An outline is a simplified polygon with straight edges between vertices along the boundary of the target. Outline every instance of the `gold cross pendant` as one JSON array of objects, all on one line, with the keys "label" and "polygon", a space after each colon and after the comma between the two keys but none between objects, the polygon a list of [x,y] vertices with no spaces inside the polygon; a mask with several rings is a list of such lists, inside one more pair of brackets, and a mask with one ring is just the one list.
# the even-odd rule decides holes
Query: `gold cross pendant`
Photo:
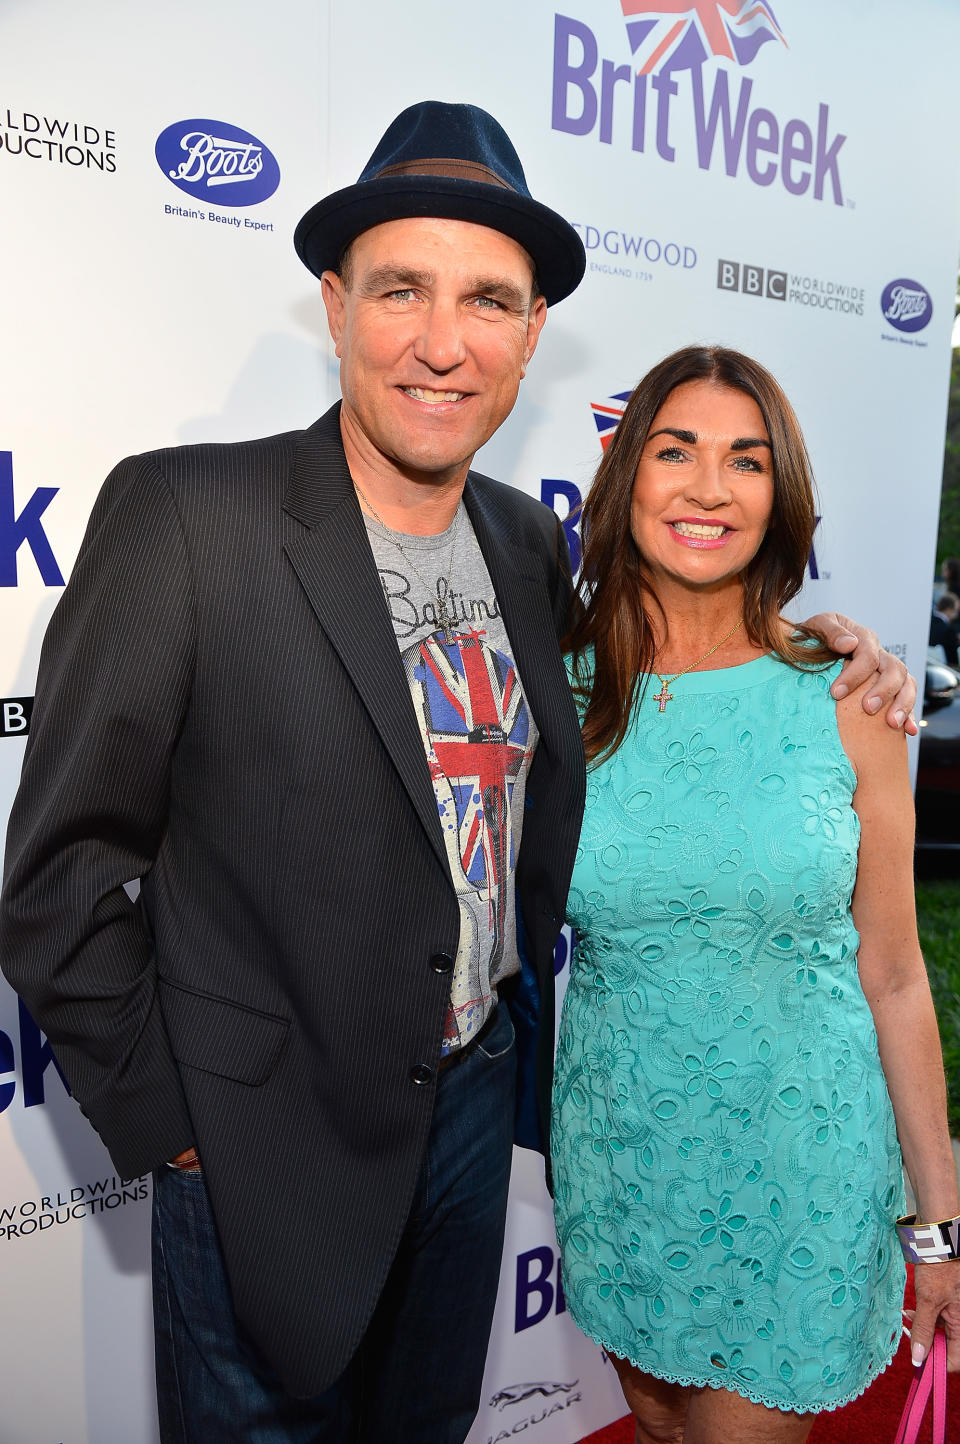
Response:
[{"label": "gold cross pendant", "polygon": [[664,712],[668,701],[673,700],[673,695],[667,690],[667,682],[661,678],[662,685],[660,693],[653,694],[654,699],[659,703],[658,710],[662,713]]}]

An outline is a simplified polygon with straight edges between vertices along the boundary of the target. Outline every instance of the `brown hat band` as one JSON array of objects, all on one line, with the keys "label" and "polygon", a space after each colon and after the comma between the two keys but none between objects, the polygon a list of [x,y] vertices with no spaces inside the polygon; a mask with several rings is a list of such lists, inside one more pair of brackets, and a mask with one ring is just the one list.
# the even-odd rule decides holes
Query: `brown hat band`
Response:
[{"label": "brown hat band", "polygon": [[405,161],[384,167],[371,180],[409,174],[430,175],[451,178],[460,178],[495,185],[501,188],[513,190],[495,171],[477,162],[452,158],[437,157]]}]

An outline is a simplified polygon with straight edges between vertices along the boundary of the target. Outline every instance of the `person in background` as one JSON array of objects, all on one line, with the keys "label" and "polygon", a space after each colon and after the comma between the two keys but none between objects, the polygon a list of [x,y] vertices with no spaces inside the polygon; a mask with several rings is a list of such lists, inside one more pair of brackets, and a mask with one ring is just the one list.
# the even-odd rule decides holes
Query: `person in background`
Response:
[{"label": "person in background", "polygon": [[942,587],[960,598],[960,558],[948,557],[941,562],[940,574]]},{"label": "person in background", "polygon": [[[693,346],[665,358],[637,385],[586,502],[582,606],[566,642],[588,762],[587,800],[566,915],[578,935],[557,1047],[552,1138],[556,1215],[567,1307],[574,1321],[610,1355],[637,1423],[638,1444],[802,1444],[817,1414],[853,1399],[887,1366],[900,1340],[905,1271],[897,1236],[917,1266],[913,1356],[922,1359],[938,1322],[948,1330],[950,1368],[960,1368],[960,1206],[947,1123],[939,1038],[913,915],[913,809],[903,736],[866,717],[858,690],[835,702],[836,662],[818,640],[781,616],[801,586],[816,518],[808,455],[792,409],[770,373],[737,351]],[[903,1220],[902,1150],[921,1220]]]},{"label": "person in background", "polygon": [[958,643],[957,624],[960,619],[960,598],[951,591],[944,591],[936,601],[931,618],[929,637],[929,646],[942,648],[945,662],[955,669],[958,665]]}]

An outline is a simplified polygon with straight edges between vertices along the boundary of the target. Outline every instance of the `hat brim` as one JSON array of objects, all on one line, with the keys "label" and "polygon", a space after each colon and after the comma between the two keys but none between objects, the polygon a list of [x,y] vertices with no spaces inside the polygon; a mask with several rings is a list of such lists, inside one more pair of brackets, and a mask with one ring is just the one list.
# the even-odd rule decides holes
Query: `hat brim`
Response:
[{"label": "hat brim", "polygon": [[583,278],[586,262],[584,247],[574,228],[561,216],[544,205],[505,187],[454,177],[409,174],[362,182],[335,192],[312,207],[300,221],[293,236],[297,254],[317,277],[325,270],[336,270],[345,247],[362,232],[387,221],[416,217],[464,220],[493,228],[515,239],[529,254],[535,266],[541,291],[550,306],[569,296]]}]

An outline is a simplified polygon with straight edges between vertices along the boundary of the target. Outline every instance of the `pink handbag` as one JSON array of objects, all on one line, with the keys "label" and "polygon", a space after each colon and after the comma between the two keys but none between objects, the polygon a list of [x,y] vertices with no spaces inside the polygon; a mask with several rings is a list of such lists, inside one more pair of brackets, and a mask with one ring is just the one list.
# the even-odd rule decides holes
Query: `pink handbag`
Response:
[{"label": "pink handbag", "polygon": [[946,1397],[947,1379],[946,1356],[947,1352],[946,1337],[940,1330],[934,1333],[933,1345],[921,1369],[915,1371],[894,1444],[916,1444],[928,1401],[932,1392],[933,1406],[933,1444],[946,1444]]}]

